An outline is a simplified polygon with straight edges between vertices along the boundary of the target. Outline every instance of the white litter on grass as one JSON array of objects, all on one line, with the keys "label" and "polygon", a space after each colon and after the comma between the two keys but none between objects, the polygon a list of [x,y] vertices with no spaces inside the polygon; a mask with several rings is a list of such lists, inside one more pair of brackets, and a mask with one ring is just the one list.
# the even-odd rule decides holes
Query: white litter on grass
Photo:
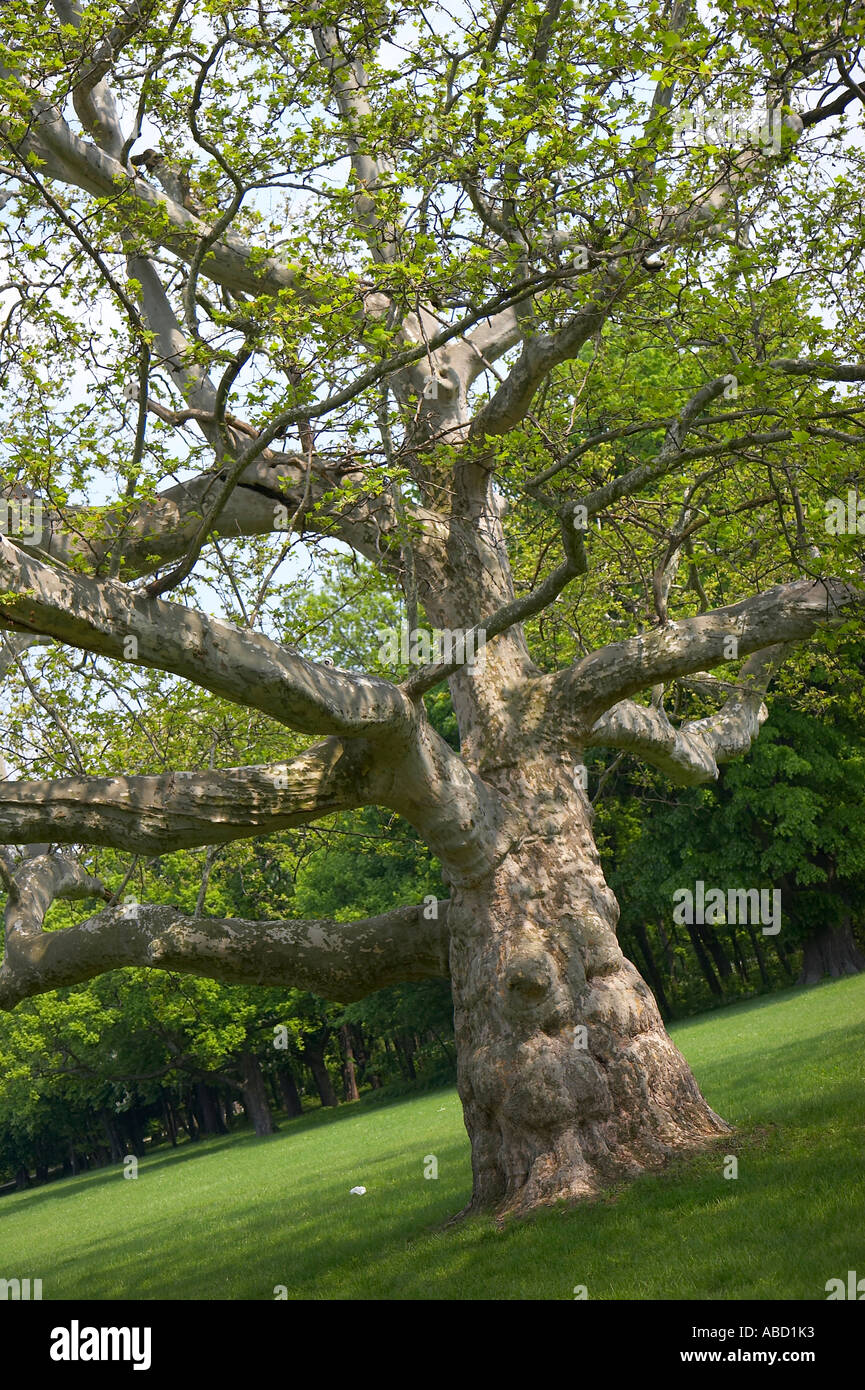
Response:
[{"label": "white litter on grass", "polygon": [[350,1193],[354,1195],[364,1195],[368,1189],[362,1186],[357,1186],[350,1189]]}]

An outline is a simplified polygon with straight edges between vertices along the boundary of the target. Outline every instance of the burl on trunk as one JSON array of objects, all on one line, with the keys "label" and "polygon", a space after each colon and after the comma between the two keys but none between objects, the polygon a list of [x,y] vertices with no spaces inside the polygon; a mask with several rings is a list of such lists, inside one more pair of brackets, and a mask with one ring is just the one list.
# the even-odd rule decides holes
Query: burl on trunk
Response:
[{"label": "burl on trunk", "polygon": [[519,1213],[560,1198],[585,1197],[623,1177],[658,1165],[678,1150],[700,1147],[729,1128],[703,1099],[689,1067],[668,1036],[650,990],[616,940],[617,904],[604,880],[591,829],[591,809],[585,797],[570,784],[566,763],[547,761],[520,768],[519,786],[510,788],[524,827],[518,844],[483,885],[453,894],[449,916],[460,1092],[472,1145],[473,1193],[468,1210],[494,1206],[502,1213]]}]

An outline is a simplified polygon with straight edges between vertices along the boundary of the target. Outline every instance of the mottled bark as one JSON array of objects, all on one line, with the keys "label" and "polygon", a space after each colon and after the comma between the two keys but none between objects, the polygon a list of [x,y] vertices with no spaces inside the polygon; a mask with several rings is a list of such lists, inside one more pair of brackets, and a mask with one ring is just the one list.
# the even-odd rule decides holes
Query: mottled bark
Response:
[{"label": "mottled bark", "polygon": [[[412,726],[417,715],[409,699],[392,683],[373,676],[352,676],[313,663],[259,633],[252,637],[246,632],[182,605],[131,593],[124,585],[106,580],[97,581],[65,570],[57,570],[20,550],[0,534],[0,574],[5,588],[0,593],[0,624],[21,631],[51,636],[86,650],[177,674],[224,698],[257,709],[300,731],[327,734],[375,734],[400,732]],[[136,655],[128,656],[130,639]]]},{"label": "mottled bark", "polygon": [[[0,1008],[10,1008],[34,992],[80,982],[125,965],[147,965],[180,972],[206,975],[229,983],[286,984],[349,1002],[386,985],[415,979],[440,978],[447,976],[447,902],[440,903],[436,920],[425,920],[422,907],[398,909],[381,917],[342,925],[327,919],[308,922],[249,922],[238,919],[190,918],[169,908],[131,905],[107,909],[93,918],[59,932],[42,934],[38,927],[51,896],[105,896],[102,887],[73,864],[42,855],[27,866],[30,883],[41,885],[37,911],[11,896],[7,910],[6,952],[0,979]],[[40,866],[45,868],[49,882],[43,893]],[[56,884],[62,878],[62,895]]]},{"label": "mottled bark", "polygon": [[456,892],[451,899],[451,957],[460,1091],[472,1145],[474,1184],[471,1209],[493,1205],[501,1212],[520,1213],[560,1198],[588,1196],[628,1174],[658,1166],[675,1153],[707,1144],[728,1128],[704,1101],[688,1066],[666,1034],[652,994],[616,942],[617,903],[605,883],[592,836],[590,807],[571,783],[561,762],[523,744],[521,757],[506,774],[510,795],[520,806],[519,835],[513,851],[486,883]]}]

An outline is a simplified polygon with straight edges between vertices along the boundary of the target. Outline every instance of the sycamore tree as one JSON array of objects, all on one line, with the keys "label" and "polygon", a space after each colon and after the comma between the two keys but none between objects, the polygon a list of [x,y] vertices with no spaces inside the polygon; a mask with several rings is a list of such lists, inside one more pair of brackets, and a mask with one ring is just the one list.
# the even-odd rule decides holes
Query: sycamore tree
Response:
[{"label": "sycamore tree", "polygon": [[[684,785],[715,780],[720,764],[746,753],[766,716],[764,692],[788,649],[836,623],[860,622],[862,506],[855,488],[863,430],[862,4],[820,0],[524,0],[296,5],[285,0],[6,0],[0,13],[3,209],[0,608],[4,670],[20,672],[46,721],[73,734],[75,692],[103,685],[113,721],[137,718],[136,690],[204,690],[283,737],[272,763],[224,767],[217,757],[145,776],[124,765],[121,745],[76,744],[69,775],[32,779],[17,747],[6,747],[0,813],[7,906],[1,1006],[129,964],[308,990],[346,1004],[388,984],[451,976],[459,1079],[475,1174],[470,1208],[514,1212],[588,1193],[724,1133],[616,938],[617,904],[600,871],[584,760],[587,749],[629,750]],[[369,805],[405,817],[440,865],[448,894],[359,921],[227,919],[134,900],[92,872],[97,850],[149,857],[262,836]],[[282,623],[278,595],[336,554],[360,557],[391,592],[395,617],[366,670],[325,660],[327,626],[342,632],[346,608],[336,602],[299,638]],[[428,704],[449,687],[457,736],[437,733]],[[688,717],[692,688],[719,697],[710,715]],[[103,899],[71,924],[62,899]],[[91,769],[113,750],[111,776]]]}]

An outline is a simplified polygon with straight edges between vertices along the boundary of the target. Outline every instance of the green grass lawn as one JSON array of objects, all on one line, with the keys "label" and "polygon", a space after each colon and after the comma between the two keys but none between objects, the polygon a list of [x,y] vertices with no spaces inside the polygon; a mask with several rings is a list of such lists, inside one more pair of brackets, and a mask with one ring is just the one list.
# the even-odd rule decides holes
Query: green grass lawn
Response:
[{"label": "green grass lawn", "polygon": [[[500,1228],[483,1218],[443,1231],[442,1223],[465,1203],[470,1189],[469,1151],[456,1093],[447,1089],[379,1106],[359,1104],[286,1122],[276,1137],[233,1136],[155,1153],[140,1164],[138,1180],[123,1180],[119,1166],[0,1199],[0,1277],[42,1277],[44,1298],[273,1299],[276,1285],[285,1285],[290,1299],[572,1299],[575,1285],[585,1285],[591,1299],[825,1299],[825,1282],[854,1268],[865,1277],[865,976],[773,996],[699,1017],[672,1030],[712,1106],[739,1128],[721,1148],[576,1208],[547,1210],[535,1220]],[[738,1179],[722,1178],[723,1154],[738,1155]],[[438,1180],[423,1177],[427,1155],[438,1158]],[[358,1183],[368,1189],[363,1197],[348,1193]]]}]

